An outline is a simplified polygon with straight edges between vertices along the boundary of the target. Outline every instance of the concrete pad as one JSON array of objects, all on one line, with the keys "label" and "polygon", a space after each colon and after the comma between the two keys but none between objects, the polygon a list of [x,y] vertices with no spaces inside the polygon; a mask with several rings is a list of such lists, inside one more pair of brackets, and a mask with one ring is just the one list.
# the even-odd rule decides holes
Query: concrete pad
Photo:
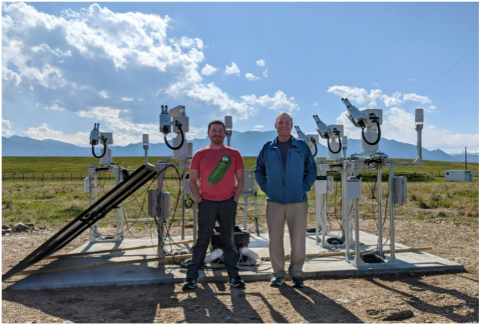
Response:
[{"label": "concrete pad", "polygon": [[[118,285],[136,285],[156,283],[168,283],[183,282],[186,275],[186,269],[174,264],[159,264],[154,262],[107,267],[30,275],[13,285],[12,290],[33,290],[74,287]],[[372,264],[367,267],[357,269],[352,265],[346,262],[343,256],[313,258],[306,260],[303,270],[305,278],[338,277],[358,276],[371,274],[457,270],[465,270],[463,265],[444,259],[428,253],[418,252],[396,253],[396,266],[387,266],[383,264]],[[56,260],[42,269],[47,269],[99,264],[110,262],[144,259],[156,257],[156,248],[143,249],[68,258]],[[140,239],[126,239],[121,242],[85,244],[70,253],[78,253],[150,245],[156,244],[156,238],[142,238]],[[240,265],[240,274],[246,282],[265,280],[270,280],[272,275],[271,262],[263,262],[257,266],[253,266],[248,263]],[[268,234],[262,234],[258,236],[251,234],[249,248],[256,252],[262,257],[268,256]],[[199,274],[199,281],[208,282],[227,282],[228,278],[226,271],[202,270]],[[360,232],[361,251],[376,249],[378,237],[364,232]],[[315,244],[315,234],[307,234],[307,253],[314,253],[333,252]],[[290,253],[290,241],[288,233],[284,233],[284,245],[286,254]],[[174,246],[175,250],[181,247],[187,252],[191,247],[191,243],[180,246]],[[408,248],[408,246],[396,243],[396,249],[403,248]],[[175,242],[181,241],[179,237],[173,237]],[[388,240],[385,249],[390,249]],[[331,237],[340,234],[333,232]],[[286,270],[290,262],[287,260]],[[193,238],[185,237],[186,241]],[[216,265],[217,268],[224,265]]]}]

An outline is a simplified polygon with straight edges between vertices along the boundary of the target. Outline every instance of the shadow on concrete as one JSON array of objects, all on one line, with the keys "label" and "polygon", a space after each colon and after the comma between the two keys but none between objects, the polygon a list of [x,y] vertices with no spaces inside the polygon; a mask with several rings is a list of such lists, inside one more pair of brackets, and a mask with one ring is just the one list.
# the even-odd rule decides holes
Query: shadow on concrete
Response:
[{"label": "shadow on concrete", "polygon": [[[422,282],[420,277],[404,278],[402,281],[409,286],[411,293],[405,292],[388,286],[378,281],[371,279],[367,279],[368,281],[377,286],[403,296],[411,298],[407,303],[420,311],[443,316],[451,321],[459,323],[466,322],[478,321],[479,313],[479,302],[478,298],[471,297],[452,289],[446,289]],[[454,311],[462,306],[454,305],[446,305],[442,304],[441,306],[435,305],[416,297],[418,292],[427,290],[437,294],[451,295],[453,297],[463,300],[466,306],[470,305],[470,308],[475,310],[467,315],[456,314]],[[382,280],[388,283],[395,280]]]}]

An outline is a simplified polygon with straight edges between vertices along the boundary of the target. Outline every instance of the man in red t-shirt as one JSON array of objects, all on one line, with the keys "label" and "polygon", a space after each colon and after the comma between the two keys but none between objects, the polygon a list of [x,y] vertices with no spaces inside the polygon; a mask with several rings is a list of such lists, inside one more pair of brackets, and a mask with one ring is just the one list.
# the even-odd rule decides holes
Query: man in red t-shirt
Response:
[{"label": "man in red t-shirt", "polygon": [[[216,221],[218,220],[220,227],[220,233],[226,268],[229,276],[229,284],[234,287],[243,288],[245,284],[238,274],[237,260],[238,256],[233,234],[237,206],[244,184],[244,166],[242,157],[236,149],[223,145],[225,134],[225,126],[222,121],[214,120],[208,124],[208,135],[211,141],[210,145],[199,150],[194,154],[190,168],[190,187],[199,207],[198,220],[199,220],[198,239],[192,253],[192,259],[187,268],[187,278],[183,286],[183,290],[194,289],[197,285],[198,272],[203,265]],[[200,175],[200,188],[197,186]]]}]

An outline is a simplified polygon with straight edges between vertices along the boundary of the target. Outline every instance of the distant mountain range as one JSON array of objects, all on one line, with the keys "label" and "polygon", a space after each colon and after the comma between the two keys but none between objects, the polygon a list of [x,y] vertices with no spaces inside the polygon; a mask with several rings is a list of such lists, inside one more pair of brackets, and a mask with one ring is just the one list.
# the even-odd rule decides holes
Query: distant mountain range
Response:
[{"label": "distant mountain range", "polygon": [[[49,139],[43,140],[38,140],[14,135],[8,138],[2,136],[2,156],[69,156],[84,157],[91,156],[91,147],[81,147],[59,141]],[[257,131],[252,131],[242,132],[234,131],[231,140],[231,146],[239,150],[243,156],[257,156],[264,143],[275,138],[277,134],[275,130],[263,132]],[[416,157],[416,146],[411,144],[402,143],[394,140],[382,139],[380,143],[380,150],[392,158],[405,158],[407,159]],[[430,151],[426,149],[422,149],[423,156],[424,160],[448,161],[453,162],[464,162],[465,156],[461,154],[450,155],[439,149]],[[124,147],[111,145],[113,156],[143,156],[144,152],[142,143],[130,144]],[[148,152],[149,156],[167,156],[171,155],[171,150],[166,147],[163,143],[158,144],[150,144]],[[361,141],[356,139],[348,139],[348,145],[347,154],[359,153],[361,148]],[[190,141],[193,145],[195,151],[210,144],[209,138],[203,139],[195,139]],[[322,139],[318,149],[317,156],[323,157],[327,156],[327,149]],[[479,162],[479,154],[469,154],[467,158],[469,162]],[[95,148],[98,155],[100,152],[100,144]]]}]

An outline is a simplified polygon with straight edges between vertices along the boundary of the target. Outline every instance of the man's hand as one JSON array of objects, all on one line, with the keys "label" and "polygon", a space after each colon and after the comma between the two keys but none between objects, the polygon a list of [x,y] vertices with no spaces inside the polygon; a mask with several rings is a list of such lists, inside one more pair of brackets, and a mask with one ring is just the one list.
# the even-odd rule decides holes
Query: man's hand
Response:
[{"label": "man's hand", "polygon": [[238,198],[234,197],[234,200],[238,205],[239,197]]},{"label": "man's hand", "polygon": [[236,170],[235,177],[236,175],[237,185],[235,191],[234,197],[234,201],[238,204],[241,194],[243,190],[244,184],[244,169],[242,168],[243,169]]},{"label": "man's hand", "polygon": [[191,169],[190,172],[190,188],[197,204],[198,204],[203,200],[198,187],[198,170],[195,170]]}]

